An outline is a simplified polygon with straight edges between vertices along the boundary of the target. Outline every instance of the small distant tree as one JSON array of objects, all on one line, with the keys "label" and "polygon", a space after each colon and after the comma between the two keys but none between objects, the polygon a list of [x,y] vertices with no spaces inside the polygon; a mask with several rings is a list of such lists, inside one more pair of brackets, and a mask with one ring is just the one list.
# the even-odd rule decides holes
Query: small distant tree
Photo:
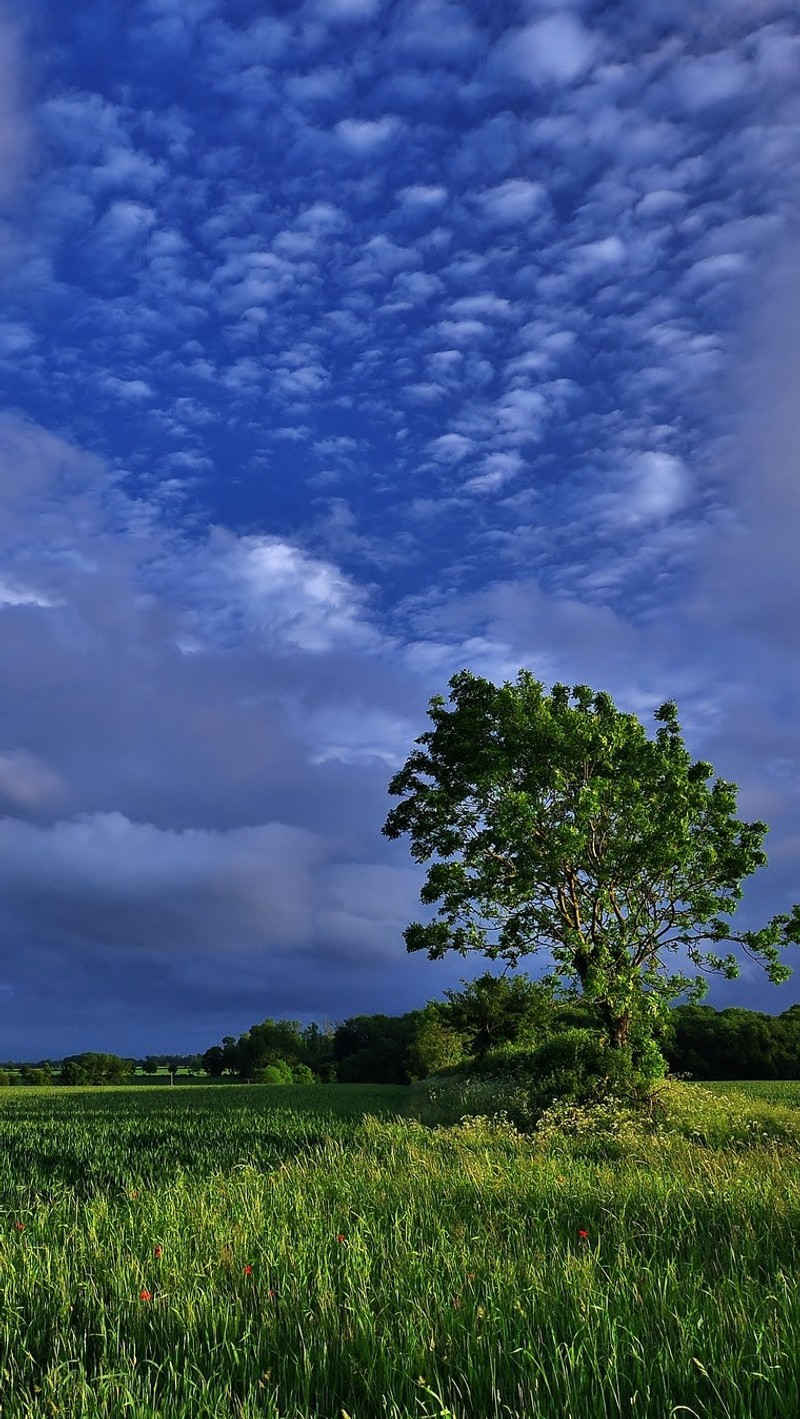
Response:
[{"label": "small distant tree", "polygon": [[389,813],[383,831],[392,839],[408,833],[413,859],[430,865],[420,899],[438,910],[433,920],[406,928],[406,947],[437,960],[453,949],[464,956],[474,951],[512,964],[544,948],[552,955],[553,978],[573,989],[590,1005],[612,1049],[647,1055],[675,997],[700,1000],[708,988],[704,978],[666,969],[669,953],[681,952],[702,973],[718,971],[730,980],[740,973],[735,954],[718,955],[719,943],[735,943],[778,984],[792,973],[780,960],[780,947],[800,941],[800,905],[758,930],[737,930],[730,919],[740,901],[742,880],[767,861],[762,846],[766,824],[736,819],[736,785],[720,779],[710,782],[711,764],[692,760],[683,743],[674,702],[663,703],[654,716],[659,728],[651,739],[636,716],[618,711],[610,695],[556,684],[550,693],[527,671],[500,687],[465,670],[451,678],[449,702],[435,696],[428,709],[432,724],[388,787],[401,800]]},{"label": "small distant tree", "polygon": [[158,1074],[160,1066],[160,1061],[159,1057],[148,1055],[142,1062],[141,1066],[142,1070],[145,1074],[152,1075]]},{"label": "small distant tree", "polygon": [[212,1077],[221,1077],[225,1069],[225,1055],[224,1050],[220,1045],[215,1045],[206,1050],[202,1056],[202,1067],[207,1074]]}]

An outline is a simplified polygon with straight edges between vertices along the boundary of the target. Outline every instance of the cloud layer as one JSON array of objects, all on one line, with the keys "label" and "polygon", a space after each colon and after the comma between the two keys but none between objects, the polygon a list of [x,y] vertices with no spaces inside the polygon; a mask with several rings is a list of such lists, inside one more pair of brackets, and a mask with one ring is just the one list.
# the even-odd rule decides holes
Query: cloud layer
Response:
[{"label": "cloud layer", "polygon": [[[800,32],[783,5],[751,0],[701,15],[684,0],[619,14],[591,4],[460,5],[454,0],[313,0],[269,12],[207,0],[110,1],[100,14],[88,1],[31,17],[0,9],[0,277],[5,301],[0,326],[0,927],[10,944],[0,980],[8,1053],[57,1054],[67,1047],[192,1048],[269,1012],[315,1018],[421,1004],[465,969],[405,959],[401,928],[415,912],[419,876],[402,847],[381,841],[387,777],[424,725],[425,703],[461,665],[498,678],[526,664],[545,680],[589,681],[647,718],[663,698],[678,697],[692,748],[742,784],[742,808],[772,822],[772,866],[748,896],[748,911],[781,910],[797,895],[797,594],[796,261]],[[750,998],[778,1009],[796,993],[751,984]]]}]

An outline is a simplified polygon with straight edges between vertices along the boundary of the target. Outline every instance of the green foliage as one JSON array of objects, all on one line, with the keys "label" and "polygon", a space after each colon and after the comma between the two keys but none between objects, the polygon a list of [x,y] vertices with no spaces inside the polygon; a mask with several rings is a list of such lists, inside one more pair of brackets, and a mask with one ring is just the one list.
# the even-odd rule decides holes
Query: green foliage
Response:
[{"label": "green foliage", "polygon": [[439,1003],[431,1002],[420,1012],[412,1038],[407,1050],[405,1063],[410,1079],[422,1079],[443,1069],[460,1063],[465,1057],[467,1044],[465,1036],[448,1023]]},{"label": "green foliage", "polygon": [[608,694],[556,685],[549,695],[528,671],[500,687],[465,670],[451,678],[449,704],[435,696],[428,709],[432,724],[388,788],[400,801],[389,814],[383,831],[392,839],[408,833],[414,860],[430,864],[420,898],[438,911],[432,921],[410,925],[404,934],[409,951],[425,950],[433,960],[454,949],[464,955],[475,950],[512,964],[543,947],[551,952],[555,977],[580,993],[604,1027],[612,1048],[636,1047],[664,1025],[669,1001],[684,993],[697,1000],[706,992],[705,979],[666,971],[667,955],[682,950],[701,972],[720,971],[730,979],[740,972],[735,956],[715,950],[721,942],[736,942],[778,983],[791,973],[780,959],[780,946],[800,940],[800,907],[774,918],[760,931],[736,931],[730,919],[740,901],[742,880],[767,861],[762,846],[766,825],[735,818],[736,786],[721,779],[710,782],[711,764],[692,761],[682,741],[675,704],[666,703],[656,712],[657,734],[650,739],[636,716],[619,712]]},{"label": "green foliage", "polygon": [[643,1040],[635,1052],[631,1046],[612,1051],[595,1032],[578,1028],[568,1028],[551,1036],[530,1058],[529,1064],[537,1105],[543,1109],[558,1101],[585,1104],[609,1097],[634,1103],[648,1100],[656,1081],[664,1077],[666,1064],[653,1040]]},{"label": "green foliage", "polygon": [[261,1068],[257,1068],[253,1074],[253,1082],[261,1084],[280,1085],[287,1085],[293,1082],[293,1072],[292,1067],[286,1060],[278,1060]]},{"label": "green foliage", "polygon": [[740,1008],[729,1008],[719,1012],[708,1006],[679,1006],[672,1012],[670,1037],[664,1047],[671,1069],[698,1079],[731,1078],[756,1079],[791,1079],[800,1077],[800,1014],[794,1006],[777,1017]]},{"label": "green foliage", "polygon": [[552,981],[533,981],[524,974],[495,975],[488,971],[470,982],[462,981],[462,991],[445,990],[445,1003],[438,1006],[440,1018],[465,1039],[469,1054],[479,1058],[500,1045],[509,1044],[519,1047],[535,1044],[553,1028],[554,985]]},{"label": "green foliage", "polygon": [[410,1012],[402,1016],[364,1015],[349,1018],[336,1028],[333,1038],[333,1051],[338,1081],[345,1083],[375,1082],[384,1084],[408,1083],[410,1078],[409,1067],[409,1052],[416,1036],[421,1012]]},{"label": "green foliage", "polygon": [[[255,1024],[237,1039],[226,1035],[221,1044],[210,1047],[200,1058],[201,1067],[212,1077],[220,1078],[226,1074],[237,1075],[240,1079],[264,1082],[264,1071],[270,1066],[277,1066],[282,1082],[290,1082],[296,1070],[301,1070],[296,1079],[301,1083],[309,1079],[329,1079],[333,1068],[333,1027],[322,1030],[315,1022],[304,1028],[295,1020],[276,1020],[269,1018],[259,1024]],[[275,1076],[270,1076],[269,1082],[275,1082]],[[281,1069],[285,1064],[290,1072]]]},{"label": "green foliage", "polygon": [[[85,1052],[79,1055],[68,1057],[63,1061],[59,1077],[59,1083],[72,1086],[89,1085],[105,1085],[122,1083],[133,1074],[136,1062],[112,1054],[95,1052]],[[49,1078],[40,1082],[52,1082]]]}]

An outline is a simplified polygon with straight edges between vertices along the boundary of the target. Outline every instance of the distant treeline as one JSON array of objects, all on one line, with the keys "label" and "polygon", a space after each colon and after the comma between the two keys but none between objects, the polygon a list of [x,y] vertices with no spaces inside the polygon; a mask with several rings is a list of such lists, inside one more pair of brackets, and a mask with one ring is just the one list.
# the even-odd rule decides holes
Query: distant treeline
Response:
[{"label": "distant treeline", "polygon": [[[548,1036],[566,1028],[596,1029],[591,1012],[579,1002],[564,1003],[548,984],[522,976],[494,976],[488,972],[458,991],[446,991],[445,999],[399,1016],[381,1014],[353,1016],[338,1024],[301,1026],[298,1021],[266,1019],[238,1037],[228,1036],[201,1055],[150,1055],[138,1060],[89,1051],[57,1062],[11,1063],[0,1068],[0,1085],[90,1085],[122,1083],[138,1075],[182,1074],[263,1083],[411,1083],[453,1065],[483,1057],[498,1049],[532,1049]],[[711,1006],[681,1005],[673,1009],[660,1045],[671,1072],[697,1079],[800,1079],[800,1004],[776,1016],[736,1007],[718,1011]]]}]

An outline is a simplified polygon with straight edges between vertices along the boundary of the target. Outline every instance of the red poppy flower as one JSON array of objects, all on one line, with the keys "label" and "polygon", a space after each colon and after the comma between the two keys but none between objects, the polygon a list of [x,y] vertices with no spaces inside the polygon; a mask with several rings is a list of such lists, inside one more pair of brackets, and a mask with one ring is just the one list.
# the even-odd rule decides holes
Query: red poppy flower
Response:
[{"label": "red poppy flower", "polygon": [[161,1259],[163,1255],[163,1249],[161,1245],[156,1245],[154,1248],[154,1257],[157,1259]]},{"label": "red poppy flower", "polygon": [[254,1268],[249,1264],[244,1265],[244,1273],[246,1276],[252,1274]]},{"label": "red poppy flower", "polygon": [[579,1229],[578,1233],[579,1237],[583,1240],[588,1240],[588,1232],[583,1229]]},{"label": "red poppy flower", "polygon": [[346,1239],[345,1235],[340,1233],[341,1234],[337,1234],[337,1242],[341,1243],[345,1243]]},{"label": "red poppy flower", "polygon": [[21,1221],[15,1221],[15,1228],[19,1233],[25,1229],[25,1224]]},{"label": "red poppy flower", "polygon": [[142,1289],[140,1292],[140,1300],[144,1301],[148,1301],[152,1300],[152,1293],[146,1289]]}]

